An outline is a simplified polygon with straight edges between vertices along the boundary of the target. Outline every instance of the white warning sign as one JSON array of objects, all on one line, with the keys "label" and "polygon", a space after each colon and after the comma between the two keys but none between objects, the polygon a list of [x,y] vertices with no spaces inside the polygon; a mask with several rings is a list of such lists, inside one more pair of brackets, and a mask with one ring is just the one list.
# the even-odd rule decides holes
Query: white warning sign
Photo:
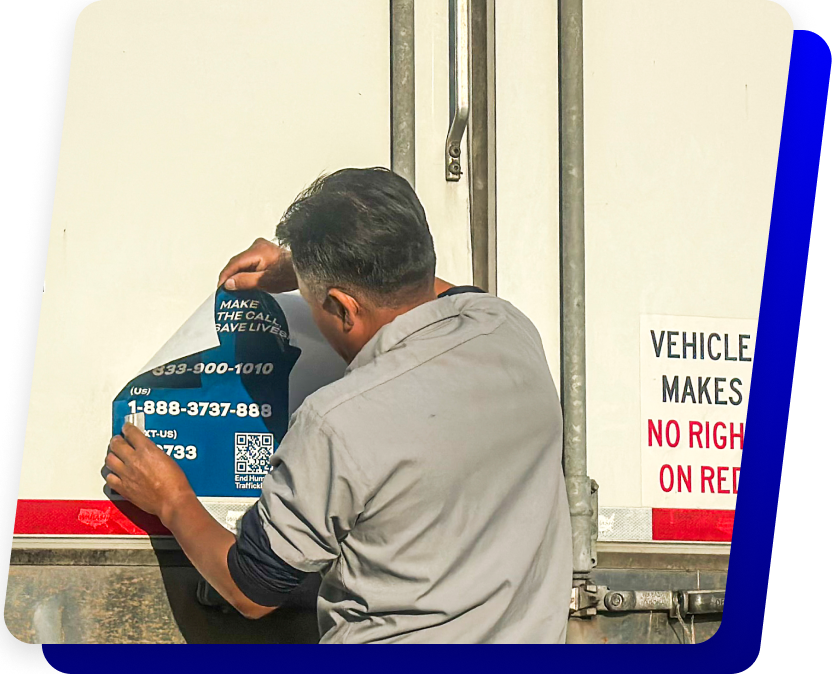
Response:
[{"label": "white warning sign", "polygon": [[740,481],[740,469],[754,353],[757,321],[753,320],[657,315],[641,315],[641,433],[642,459],[642,502],[645,507],[733,510]]}]

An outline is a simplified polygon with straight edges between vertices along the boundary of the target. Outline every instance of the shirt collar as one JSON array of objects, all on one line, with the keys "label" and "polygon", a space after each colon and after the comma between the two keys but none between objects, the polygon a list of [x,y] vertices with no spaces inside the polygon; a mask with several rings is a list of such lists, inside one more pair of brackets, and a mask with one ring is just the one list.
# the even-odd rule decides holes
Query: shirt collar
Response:
[{"label": "shirt collar", "polygon": [[413,335],[429,326],[461,314],[464,307],[462,301],[456,301],[457,296],[448,296],[422,304],[401,315],[397,316],[394,320],[380,328],[377,332],[363,347],[347,367],[346,374],[358,368],[369,364],[381,355],[393,349]]}]

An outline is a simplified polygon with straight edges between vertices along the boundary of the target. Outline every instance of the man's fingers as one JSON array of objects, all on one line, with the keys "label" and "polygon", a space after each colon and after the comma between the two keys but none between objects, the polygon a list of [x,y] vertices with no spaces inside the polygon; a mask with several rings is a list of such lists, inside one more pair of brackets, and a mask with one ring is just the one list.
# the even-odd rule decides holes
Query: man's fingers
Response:
[{"label": "man's fingers", "polygon": [[278,257],[273,249],[278,250],[278,247],[259,236],[248,249],[231,258],[219,275],[218,283],[218,287],[222,286],[232,277],[243,272],[247,272],[262,271],[272,263],[265,258],[265,251],[274,255],[268,255],[268,258]]},{"label": "man's fingers", "polygon": [[[230,290],[255,288],[254,279],[250,279],[249,285],[241,285],[241,283],[247,283],[247,279],[239,279],[238,276],[248,273],[265,271],[282,260],[283,252],[281,247],[262,238],[257,238],[248,249],[230,259],[230,260],[221,272],[218,279],[218,287],[225,286]],[[234,281],[231,286],[226,284],[230,281]]]},{"label": "man's fingers", "polygon": [[227,280],[239,273],[256,270],[261,262],[260,257],[254,256],[252,252],[248,250],[241,253],[231,258],[219,275],[218,283],[218,287],[225,284]]},{"label": "man's fingers", "polygon": [[111,473],[106,476],[105,481],[107,486],[111,488],[111,489],[120,493],[120,489],[122,488],[122,482],[118,475]]},{"label": "man's fingers", "polygon": [[106,467],[118,476],[124,475],[125,468],[125,464],[114,452],[108,452],[105,461]]},{"label": "man's fingers", "polygon": [[224,283],[225,290],[249,290],[258,288],[260,280],[265,275],[262,270],[257,272],[248,272],[238,273],[229,278]]},{"label": "man's fingers", "polygon": [[144,444],[148,442],[147,438],[143,431],[142,431],[134,425],[128,422],[123,425],[122,434],[129,444],[135,449],[139,449]]},{"label": "man's fingers", "polygon": [[131,446],[122,436],[114,436],[111,440],[109,446],[109,450],[119,458],[123,462],[129,459],[135,450]]}]

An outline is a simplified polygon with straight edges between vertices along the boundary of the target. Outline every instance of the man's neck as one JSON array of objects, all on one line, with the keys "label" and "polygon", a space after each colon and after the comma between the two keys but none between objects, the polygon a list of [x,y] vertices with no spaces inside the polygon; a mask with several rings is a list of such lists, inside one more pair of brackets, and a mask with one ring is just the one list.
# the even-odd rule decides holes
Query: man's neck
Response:
[{"label": "man's neck", "polygon": [[377,325],[375,332],[398,317],[426,303],[438,299],[434,292],[424,296],[416,300],[394,308],[375,308],[374,320]]}]

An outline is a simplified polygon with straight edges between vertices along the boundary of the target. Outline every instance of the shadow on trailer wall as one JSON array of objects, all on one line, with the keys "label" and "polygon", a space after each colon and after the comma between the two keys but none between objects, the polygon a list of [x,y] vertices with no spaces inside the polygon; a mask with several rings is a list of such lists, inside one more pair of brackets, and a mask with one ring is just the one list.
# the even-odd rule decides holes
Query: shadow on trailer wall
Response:
[{"label": "shadow on trailer wall", "polygon": [[154,542],[154,549],[87,549],[69,550],[17,549],[13,550],[5,610],[6,625],[14,637],[29,643],[153,643],[240,644],[317,643],[319,638],[315,608],[319,577],[314,573],[289,595],[285,606],[262,619],[253,621],[243,617],[230,607],[202,605],[198,600],[198,588],[201,578],[182,552],[172,549],[170,541]]}]

